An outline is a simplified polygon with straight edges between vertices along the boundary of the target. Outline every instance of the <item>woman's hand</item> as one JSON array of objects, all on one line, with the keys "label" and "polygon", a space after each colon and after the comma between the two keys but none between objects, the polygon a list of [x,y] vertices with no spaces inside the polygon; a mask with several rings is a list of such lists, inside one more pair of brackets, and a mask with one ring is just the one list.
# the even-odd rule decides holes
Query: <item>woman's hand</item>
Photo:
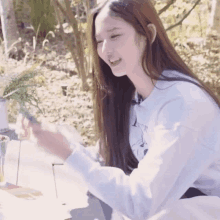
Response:
[{"label": "woman's hand", "polygon": [[16,124],[16,132],[18,135],[19,139],[28,140],[33,140],[36,142],[46,150],[57,156],[62,159],[65,160],[69,157],[72,152],[72,150],[68,141],[64,135],[55,126],[47,124],[34,124],[32,123],[26,118],[21,114],[19,114]]}]

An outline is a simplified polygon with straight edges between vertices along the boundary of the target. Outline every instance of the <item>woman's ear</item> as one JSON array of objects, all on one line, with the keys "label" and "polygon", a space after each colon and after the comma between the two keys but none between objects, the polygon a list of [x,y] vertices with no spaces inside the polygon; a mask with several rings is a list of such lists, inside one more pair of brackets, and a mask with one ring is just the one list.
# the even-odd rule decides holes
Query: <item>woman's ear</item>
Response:
[{"label": "woman's ear", "polygon": [[156,35],[157,34],[156,27],[155,25],[151,23],[151,24],[148,25],[148,27],[151,33],[151,44],[155,41]]}]

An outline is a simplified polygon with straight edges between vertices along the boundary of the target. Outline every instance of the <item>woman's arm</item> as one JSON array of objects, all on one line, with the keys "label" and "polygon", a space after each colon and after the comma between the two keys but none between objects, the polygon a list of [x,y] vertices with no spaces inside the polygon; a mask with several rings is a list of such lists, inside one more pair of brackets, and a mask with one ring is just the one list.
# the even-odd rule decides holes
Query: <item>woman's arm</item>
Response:
[{"label": "woman's arm", "polygon": [[[148,152],[145,156],[139,163],[137,169],[134,169],[130,176],[126,175],[121,169],[114,167],[101,166],[99,163],[91,159],[84,151],[86,150],[81,144],[77,143],[74,148],[71,154],[66,161],[70,168],[77,172],[87,184],[89,191],[104,202],[124,215],[132,219],[141,219],[145,220],[155,214],[164,207],[175,203],[198,178],[201,174],[212,162],[216,155],[220,150],[220,131],[219,127],[220,121],[219,112],[213,108],[205,101],[193,101],[190,98],[186,101],[180,98],[169,101],[161,104],[161,108],[159,112],[156,121],[157,126],[148,129],[151,131]],[[38,140],[40,145],[49,150],[54,154],[58,156],[64,151],[71,149],[65,138],[61,135],[51,132],[43,131],[41,128],[37,129],[32,125],[33,132]]]},{"label": "woman's arm", "polygon": [[81,145],[80,149],[81,148],[84,154],[85,153],[88,157],[94,161],[99,162],[101,166],[104,166],[104,160],[102,156],[101,157],[100,148],[100,138],[97,142],[95,146],[86,147],[82,142],[77,142],[73,139],[71,140],[70,141],[70,145]]},{"label": "woman's arm", "polygon": [[64,125],[60,125],[57,127],[59,132],[61,132],[68,140],[70,144],[74,148],[75,145],[79,145],[83,146],[82,151],[93,160],[99,162],[101,165],[104,162],[100,152],[100,139],[97,141],[95,146],[91,146],[89,147],[85,145],[82,137],[79,133],[75,128],[75,127],[65,124]]},{"label": "woman's arm", "polygon": [[[130,176],[126,175],[121,169],[113,167],[102,167],[83,154],[77,147],[73,154],[67,159],[66,163],[81,175],[88,184],[89,191],[114,209],[118,210],[124,215],[132,219],[147,219],[155,214],[164,207],[172,204],[179,199],[200,175],[204,169],[208,167],[216,156],[216,152],[219,152],[220,142],[218,138],[214,141],[209,139],[209,131],[213,130],[214,126],[220,124],[220,119],[216,112],[210,108],[209,114],[205,114],[207,107],[207,103],[192,103],[190,107],[186,107],[183,101],[177,99],[172,102],[165,103],[159,113],[157,119],[158,124],[150,135],[149,150],[145,157],[140,161],[137,169],[134,169]],[[175,114],[174,120],[166,120],[170,117]],[[215,130],[219,133],[215,136],[220,136],[220,129]],[[190,127],[194,122],[195,130]],[[213,145],[206,145],[211,141]],[[213,118],[216,120],[213,125]]]}]

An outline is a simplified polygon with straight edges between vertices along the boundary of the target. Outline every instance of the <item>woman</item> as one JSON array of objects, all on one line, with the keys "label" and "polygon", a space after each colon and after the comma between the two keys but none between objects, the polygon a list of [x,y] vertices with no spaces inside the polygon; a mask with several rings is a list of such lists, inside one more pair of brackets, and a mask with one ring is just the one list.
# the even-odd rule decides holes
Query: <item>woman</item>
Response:
[{"label": "woman", "polygon": [[23,130],[27,133],[23,136],[27,138],[31,128],[40,145],[44,147],[61,158],[73,169],[81,174],[88,186],[90,192],[113,209],[112,218],[117,214],[132,219],[150,220],[175,219],[198,219],[203,220],[220,219],[220,110],[219,112],[220,102],[211,90],[205,86],[203,82],[196,77],[182,60],[173,47],[167,36],[164,28],[150,0],[107,0],[91,11],[88,26],[88,36],[91,54],[93,58],[94,106],[97,136],[99,137],[100,154],[105,166],[101,165],[92,159],[80,143],[69,144],[66,140],[62,143],[64,137],[60,134],[52,134],[47,131],[42,131],[41,126],[29,122],[25,126],[22,117]]}]

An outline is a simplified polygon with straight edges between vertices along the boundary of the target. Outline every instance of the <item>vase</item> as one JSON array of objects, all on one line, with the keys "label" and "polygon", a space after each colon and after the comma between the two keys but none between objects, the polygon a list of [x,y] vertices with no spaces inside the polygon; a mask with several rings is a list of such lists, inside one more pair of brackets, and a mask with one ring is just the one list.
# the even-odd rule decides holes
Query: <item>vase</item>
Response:
[{"label": "vase", "polygon": [[11,139],[7,136],[5,135],[1,135],[0,133],[0,186],[4,186],[6,183],[4,175],[4,167],[5,157],[7,149],[7,146],[10,140]]},{"label": "vase", "polygon": [[9,131],[8,117],[7,106],[7,100],[0,97],[0,123],[1,121],[0,126],[0,133],[3,133]]}]

